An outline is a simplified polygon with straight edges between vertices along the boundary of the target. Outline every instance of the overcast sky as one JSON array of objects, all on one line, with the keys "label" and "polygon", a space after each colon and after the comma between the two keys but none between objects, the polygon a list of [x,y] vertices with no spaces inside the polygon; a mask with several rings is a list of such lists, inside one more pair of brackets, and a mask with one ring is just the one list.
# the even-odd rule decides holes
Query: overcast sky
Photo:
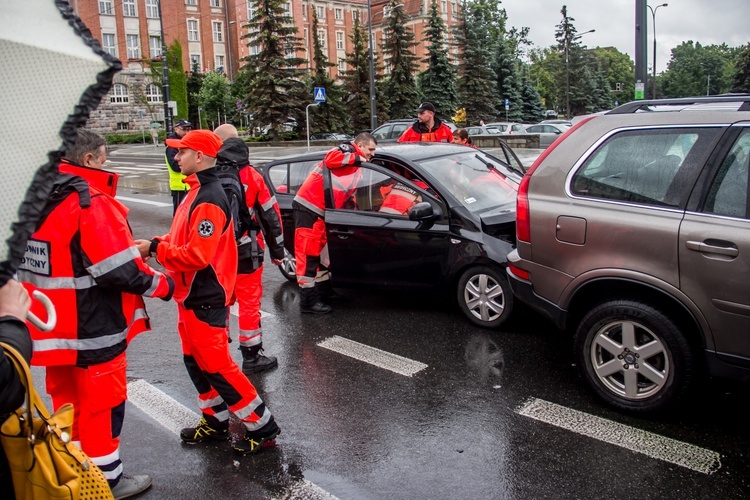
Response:
[{"label": "overcast sky", "polygon": [[[529,38],[538,49],[556,44],[554,36],[555,26],[561,22],[561,8],[567,4],[568,16],[576,20],[572,23],[579,34],[595,28],[595,33],[585,34],[579,42],[590,48],[612,46],[635,59],[635,0],[502,0],[501,7],[507,11],[509,26],[530,28]],[[725,43],[733,47],[747,44],[750,40],[750,0],[668,0],[668,6],[659,8],[656,13],[657,60],[657,73],[664,71],[671,57],[671,49],[690,39],[705,45]],[[653,30],[651,13],[648,9],[648,67],[650,72],[653,49]],[[666,2],[656,0],[648,0],[652,8]]]}]

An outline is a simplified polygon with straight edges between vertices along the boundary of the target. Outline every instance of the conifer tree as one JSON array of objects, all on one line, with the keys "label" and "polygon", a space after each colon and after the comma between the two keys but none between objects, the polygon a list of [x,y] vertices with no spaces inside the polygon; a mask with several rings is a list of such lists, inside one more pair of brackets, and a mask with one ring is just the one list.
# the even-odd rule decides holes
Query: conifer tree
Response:
[{"label": "conifer tree", "polygon": [[[326,92],[326,101],[310,109],[310,121],[309,128],[310,132],[341,132],[350,128],[347,124],[348,113],[342,101],[343,95],[343,90],[329,75],[329,68],[336,66],[334,63],[330,62],[324,52],[320,39],[314,35],[313,40],[313,58],[314,70],[308,79],[308,95],[312,96],[315,88],[324,88]],[[318,19],[316,9],[312,9],[312,21],[311,32],[317,34],[318,30]]]},{"label": "conifer tree", "polygon": [[750,93],[750,43],[748,43],[741,51],[735,61],[734,74],[732,80],[732,86],[733,92],[742,93],[740,92]]},{"label": "conifer tree", "polygon": [[419,103],[419,96],[414,76],[417,68],[417,58],[412,49],[414,42],[414,33],[407,25],[407,18],[403,8],[403,4],[398,4],[396,0],[391,0],[388,11],[389,15],[383,31],[382,52],[390,71],[384,82],[383,89],[388,101],[389,113],[392,118],[400,118],[412,116]]},{"label": "conifer tree", "polygon": [[199,95],[204,77],[203,73],[200,72],[200,68],[197,61],[194,60],[192,65],[190,74],[186,81],[187,89],[188,119],[196,129],[199,127],[201,122],[199,115]]},{"label": "conifer tree", "polygon": [[458,98],[455,83],[455,71],[449,60],[447,45],[445,41],[446,27],[439,10],[437,0],[432,0],[429,11],[428,26],[425,32],[425,38],[429,42],[427,56],[424,61],[428,65],[426,70],[419,76],[419,89],[422,95],[422,99],[435,105],[438,115],[443,118],[451,119],[456,111]]},{"label": "conifer tree", "polygon": [[240,70],[248,72],[248,91],[243,103],[252,115],[252,125],[258,127],[270,126],[268,134],[273,140],[278,136],[281,125],[291,119],[295,119],[299,129],[304,120],[306,103],[308,96],[302,78],[306,72],[297,68],[306,61],[296,56],[296,52],[302,49],[300,39],[296,37],[297,30],[291,17],[286,14],[283,0],[255,0],[254,14],[244,27],[250,31],[244,36],[252,54],[242,59],[246,64]]},{"label": "conifer tree", "polygon": [[517,66],[518,60],[508,43],[503,37],[498,41],[495,55],[494,68],[497,78],[497,92],[499,96],[496,106],[499,111],[503,114],[505,98],[509,101],[509,108],[502,118],[512,122],[518,122],[522,121],[523,111],[523,103],[521,83],[518,75]]},{"label": "conifer tree", "polygon": [[496,76],[491,66],[492,27],[488,26],[486,13],[482,10],[483,6],[473,3],[468,3],[464,0],[459,16],[459,21],[454,33],[459,50],[458,83],[459,106],[465,109],[467,125],[476,124],[481,120],[488,122],[494,120],[498,113],[495,105],[497,101],[496,90]]},{"label": "conifer tree", "polygon": [[545,118],[546,109],[541,100],[539,93],[527,76],[523,75],[521,79],[521,95],[523,103],[520,121],[523,123],[537,123]]}]

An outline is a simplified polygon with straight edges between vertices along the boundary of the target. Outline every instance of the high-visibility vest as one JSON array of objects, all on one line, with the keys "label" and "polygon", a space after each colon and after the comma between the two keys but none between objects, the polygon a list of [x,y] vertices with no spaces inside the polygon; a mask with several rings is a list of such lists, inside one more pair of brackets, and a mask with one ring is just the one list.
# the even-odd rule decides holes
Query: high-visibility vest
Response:
[{"label": "high-visibility vest", "polygon": [[169,174],[169,186],[171,191],[185,191],[189,190],[189,186],[183,180],[187,177],[180,172],[176,172],[171,168],[169,164],[168,159],[165,153],[165,161]]}]

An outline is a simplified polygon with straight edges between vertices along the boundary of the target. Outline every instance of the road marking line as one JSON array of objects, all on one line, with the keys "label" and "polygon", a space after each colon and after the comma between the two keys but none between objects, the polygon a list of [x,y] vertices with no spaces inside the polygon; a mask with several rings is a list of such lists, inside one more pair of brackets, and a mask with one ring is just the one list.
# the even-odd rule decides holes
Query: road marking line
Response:
[{"label": "road marking line", "polygon": [[122,166],[121,164],[117,164],[109,170],[121,170],[125,171],[146,172],[151,172],[156,169],[150,167],[146,165],[126,166]]},{"label": "road marking line", "polygon": [[[239,318],[239,307],[237,303],[236,303],[231,306],[230,307],[230,313],[235,316]],[[262,318],[274,316],[274,314],[266,312],[262,310],[260,310],[261,319]]]},{"label": "road marking line", "polygon": [[[162,391],[142,379],[138,379],[128,382],[128,400],[143,412],[169,431],[179,436],[181,428],[194,426],[201,416],[175,400]],[[288,494],[277,498],[305,498],[319,500],[338,500],[337,498],[313,483],[304,478],[291,484]]]},{"label": "road marking line", "polygon": [[531,398],[515,411],[521,415],[614,445],[705,474],[714,474],[721,466],[721,455],[711,450],[649,432],[575,410],[536,398]]},{"label": "road marking line", "polygon": [[338,336],[333,336],[318,343],[318,346],[337,352],[344,355],[405,376],[410,377],[422,370],[428,367],[426,364],[403,357]]},{"label": "road marking line", "polygon": [[158,207],[171,207],[174,205],[171,203],[158,202],[154,201],[120,196],[116,196],[116,199],[123,201],[152,205]]}]

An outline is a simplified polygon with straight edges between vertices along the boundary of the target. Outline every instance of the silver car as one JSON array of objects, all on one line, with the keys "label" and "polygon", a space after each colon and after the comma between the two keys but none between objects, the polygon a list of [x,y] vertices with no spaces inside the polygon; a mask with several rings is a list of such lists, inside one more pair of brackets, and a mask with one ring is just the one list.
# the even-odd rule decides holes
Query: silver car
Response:
[{"label": "silver car", "polygon": [[540,148],[547,148],[559,137],[570,128],[560,124],[545,124],[541,123],[534,125],[530,125],[526,127],[526,133],[533,134],[538,134],[540,138]]},{"label": "silver car", "polygon": [[664,409],[689,392],[702,373],[747,381],[750,376],[750,94],[700,98],[634,102],[581,121],[530,168],[519,187],[517,213],[517,249],[509,253],[509,280],[515,296],[574,334],[577,363],[585,379],[603,400],[621,409],[638,412]]}]

